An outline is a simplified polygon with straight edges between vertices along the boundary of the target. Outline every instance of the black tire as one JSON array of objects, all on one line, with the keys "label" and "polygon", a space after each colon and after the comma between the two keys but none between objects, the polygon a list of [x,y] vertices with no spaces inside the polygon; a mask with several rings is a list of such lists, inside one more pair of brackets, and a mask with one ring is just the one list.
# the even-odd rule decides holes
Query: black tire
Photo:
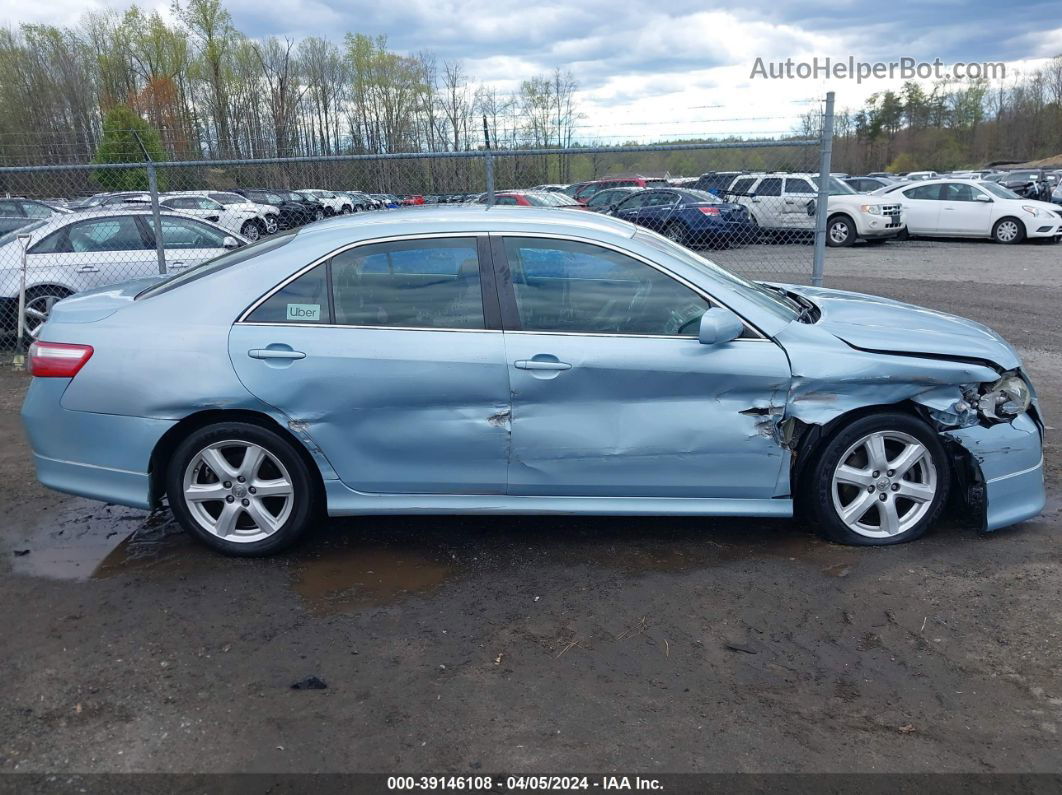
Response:
[{"label": "black tire", "polygon": [[354,211],[351,205],[345,204],[341,207],[340,214],[350,214]]},{"label": "black tire", "polygon": [[[991,236],[994,242],[1005,244],[1017,244],[1023,242],[1026,236],[1025,225],[1020,219],[1012,217],[1005,217],[998,220],[993,227]],[[1011,228],[1016,229],[1015,234],[1011,237],[1003,232]]]},{"label": "black tire", "polygon": [[[259,425],[242,422],[222,422],[198,429],[189,434],[174,450],[166,476],[166,489],[171,510],[186,530],[206,545],[227,555],[253,557],[271,555],[296,542],[308,529],[318,515],[319,505],[317,482],[304,459],[289,441],[274,431]],[[184,477],[189,465],[209,446],[226,441],[258,445],[284,465],[292,487],[291,505],[285,521],[267,536],[259,540],[238,541],[222,538],[206,529],[193,514],[184,495]],[[243,518],[254,526],[249,513],[243,513]],[[239,485],[232,479],[231,484],[239,489]],[[225,508],[219,499],[217,508]],[[240,497],[251,497],[244,493]]]},{"label": "black tire", "polygon": [[906,226],[901,229],[899,233],[895,239],[899,241],[906,241],[911,239],[910,234]]},{"label": "black tire", "polygon": [[[806,475],[800,489],[801,510],[813,517],[819,533],[830,540],[842,544],[862,546],[890,545],[914,540],[922,536],[938,518],[947,501],[951,477],[947,456],[938,437],[925,423],[909,414],[897,412],[885,412],[861,417],[843,425],[822,442],[814,454],[814,465]],[[928,469],[933,468],[935,491],[922,515],[907,528],[893,535],[872,537],[853,530],[841,517],[834,499],[834,473],[842,463],[842,456],[851,461],[859,452],[846,456],[850,449],[866,436],[876,433],[903,435],[913,438],[922,444],[928,456],[926,463],[915,465],[928,480]],[[869,501],[867,512],[880,501],[884,504],[873,512],[878,523],[882,523],[884,505],[895,505],[896,512],[911,510],[920,504],[900,496],[893,496],[896,483],[907,482],[906,477],[897,482],[881,470],[867,486],[869,496],[863,496],[862,486],[842,485],[837,488],[843,507],[854,505],[859,498]],[[865,468],[873,474],[873,464],[868,460]],[[850,501],[846,506],[843,492],[847,492]],[[861,514],[854,517],[857,521],[866,515]],[[916,519],[917,512],[909,517]]]},{"label": "black tire", "polygon": [[332,217],[337,213],[332,207],[326,206],[324,209],[324,213],[325,217]]},{"label": "black tire", "polygon": [[318,221],[322,220],[326,217],[327,213],[324,209],[318,208],[313,213],[313,220]]},{"label": "black tire", "polygon": [[848,215],[836,215],[827,220],[826,240],[827,246],[834,247],[847,247],[853,245],[857,236],[856,225]]},{"label": "black tire", "polygon": [[688,246],[689,235],[684,225],[676,220],[667,225],[664,231],[664,235],[669,239],[681,245]]},{"label": "black tire", "polygon": [[259,221],[252,219],[243,223],[240,230],[242,236],[253,242],[258,240],[263,233],[263,228]]}]

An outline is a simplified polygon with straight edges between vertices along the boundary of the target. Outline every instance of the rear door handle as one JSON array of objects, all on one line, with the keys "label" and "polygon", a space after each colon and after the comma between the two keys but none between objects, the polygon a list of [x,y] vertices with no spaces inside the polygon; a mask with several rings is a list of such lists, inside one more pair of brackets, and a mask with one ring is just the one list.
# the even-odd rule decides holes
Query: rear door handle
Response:
[{"label": "rear door handle", "polygon": [[99,272],[99,268],[95,266],[89,265],[85,265],[78,268],[77,271],[79,273],[95,273]]},{"label": "rear door handle", "polygon": [[530,360],[518,360],[513,364],[517,369],[528,370],[553,370],[555,371],[571,369],[572,364],[558,361],[540,360],[532,359]]},{"label": "rear door handle", "polygon": [[277,359],[294,360],[306,358],[306,353],[298,351],[279,349],[268,349],[252,349],[248,351],[248,356],[257,359]]}]

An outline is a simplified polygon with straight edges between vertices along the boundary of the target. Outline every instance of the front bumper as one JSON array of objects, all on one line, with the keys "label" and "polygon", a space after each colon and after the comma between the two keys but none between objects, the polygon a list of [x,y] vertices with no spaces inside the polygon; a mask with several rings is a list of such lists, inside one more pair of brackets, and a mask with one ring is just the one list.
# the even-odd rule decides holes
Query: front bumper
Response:
[{"label": "front bumper", "polygon": [[979,485],[983,490],[983,529],[990,532],[1037,516],[1042,510],[1046,501],[1043,471],[1042,430],[1031,413],[1025,413],[1009,423],[1002,423],[986,427],[980,425],[945,432],[944,436],[958,443],[969,455],[971,465],[977,469]]}]

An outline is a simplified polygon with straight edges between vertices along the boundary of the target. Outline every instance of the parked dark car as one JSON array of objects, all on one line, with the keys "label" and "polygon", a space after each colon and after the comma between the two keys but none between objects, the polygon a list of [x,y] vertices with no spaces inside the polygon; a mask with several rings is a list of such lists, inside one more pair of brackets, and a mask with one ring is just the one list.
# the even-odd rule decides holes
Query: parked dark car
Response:
[{"label": "parked dark car", "polygon": [[709,192],[690,189],[651,189],[637,191],[621,202],[610,214],[657,231],[675,242],[688,246],[703,245],[725,247],[754,240],[756,230],[745,207],[738,204],[724,202]]},{"label": "parked dark car", "polygon": [[279,211],[278,224],[280,229],[288,229],[297,227],[314,220],[314,215],[301,203],[286,198],[286,192],[261,189],[242,189],[235,189],[230,192],[244,197],[255,204],[272,205],[277,207]]},{"label": "parked dark car", "polygon": [[581,204],[586,204],[593,195],[608,188],[623,187],[637,187],[641,188],[656,187],[667,187],[668,183],[664,178],[632,177],[611,177],[587,181],[570,186],[564,192],[574,198]]},{"label": "parked dark car", "polygon": [[359,191],[337,191],[341,194],[349,199],[353,212],[359,212],[377,209],[377,205],[369,195]]},{"label": "parked dark car", "polygon": [[0,234],[12,231],[32,222],[50,218],[58,212],[66,212],[37,201],[23,198],[0,199]]},{"label": "parked dark car", "polygon": [[849,177],[842,180],[851,187],[858,193],[868,193],[890,185],[895,184],[901,181],[894,178],[864,176],[860,177]]},{"label": "parked dark car", "polygon": [[587,209],[595,212],[608,213],[631,194],[646,189],[638,187],[632,187],[623,187],[609,188],[598,192],[590,198],[585,206]]},{"label": "parked dark car", "polygon": [[326,217],[327,213],[326,208],[322,202],[303,192],[287,190],[275,191],[283,198],[290,201],[301,204],[304,212],[308,217],[308,222],[320,220]]},{"label": "parked dark car", "polygon": [[689,188],[691,189],[704,191],[718,196],[723,194],[730,186],[737,177],[746,172],[734,171],[713,171],[702,174]]},{"label": "parked dark car", "polygon": [[1025,198],[1042,201],[1050,202],[1053,189],[1058,183],[1057,178],[1053,172],[1043,169],[1024,169],[1008,172],[996,181],[1002,186]]}]

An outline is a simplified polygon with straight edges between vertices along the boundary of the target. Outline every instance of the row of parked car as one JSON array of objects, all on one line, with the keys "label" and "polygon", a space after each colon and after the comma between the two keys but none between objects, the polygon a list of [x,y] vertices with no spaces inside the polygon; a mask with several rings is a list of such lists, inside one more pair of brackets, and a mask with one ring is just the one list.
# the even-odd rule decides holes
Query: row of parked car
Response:
[{"label": "row of parked car", "polygon": [[[818,174],[713,172],[677,185],[661,177],[613,177],[566,185],[540,185],[528,190],[497,190],[493,200],[498,205],[546,207],[607,214],[650,228],[686,246],[728,247],[759,242],[809,240],[814,229],[819,190]],[[141,192],[101,194],[73,202],[12,198],[0,199],[0,326],[11,332],[17,327],[20,266],[24,244],[27,267],[25,328],[34,335],[56,301],[81,290],[157,273],[159,266],[150,196]],[[975,174],[958,176],[869,174],[864,176],[830,175],[828,185],[827,245],[848,246],[861,239],[873,242],[912,236],[985,237],[1003,243],[1062,238],[1062,197],[1054,204],[1020,195],[1007,186],[1024,175]],[[162,247],[167,270],[180,271],[268,235],[333,216],[409,205],[487,202],[486,194],[400,195],[306,189],[298,191],[242,188],[225,191],[200,190],[164,193],[159,198]]]},{"label": "row of parked car", "polygon": [[[980,237],[1003,243],[1018,243],[1028,239],[1062,240],[1062,189],[1059,184],[1060,171],[1026,170],[1005,172],[964,172],[942,176],[931,171],[900,175],[879,173],[862,176],[831,174],[828,184],[827,246],[848,246],[859,240],[874,242],[911,236]],[[569,185],[539,185],[529,191],[500,192],[495,199],[500,203],[543,205],[560,201],[565,206],[610,214],[655,228],[678,242],[759,242],[765,238],[785,240],[808,239],[814,230],[819,181],[817,173],[709,172],[698,178],[669,181],[661,178],[625,177],[600,179]]]}]

